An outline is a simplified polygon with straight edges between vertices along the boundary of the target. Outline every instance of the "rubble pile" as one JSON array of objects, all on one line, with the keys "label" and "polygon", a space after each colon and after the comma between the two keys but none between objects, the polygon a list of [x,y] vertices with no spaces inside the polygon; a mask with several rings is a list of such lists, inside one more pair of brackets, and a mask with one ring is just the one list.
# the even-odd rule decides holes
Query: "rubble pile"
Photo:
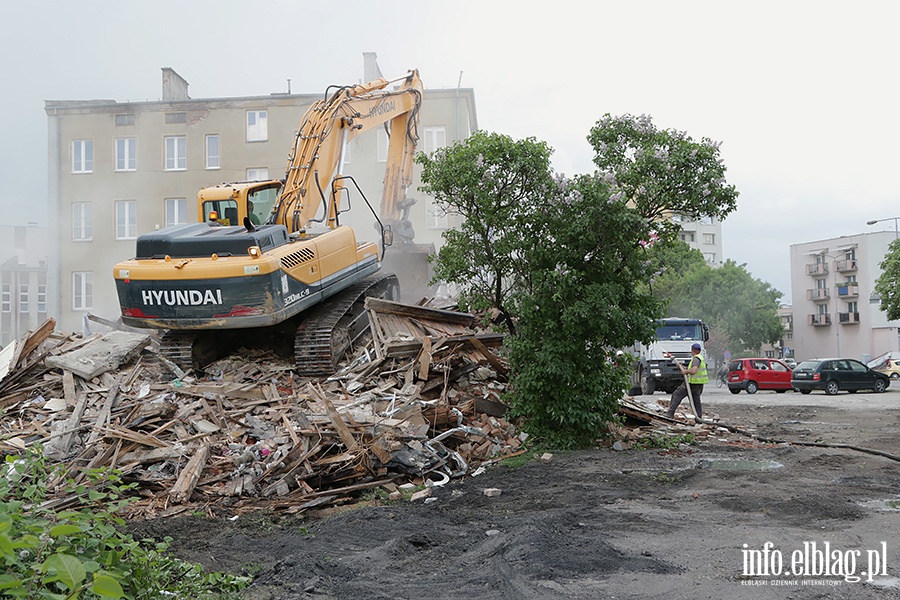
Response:
[{"label": "rubble pile", "polygon": [[504,336],[479,330],[474,315],[369,298],[366,307],[373,331],[368,342],[354,349],[336,375],[323,379],[298,378],[289,361],[264,351],[244,349],[197,372],[185,373],[159,355],[153,333],[115,330],[85,337],[57,333],[53,321],[0,351],[0,451],[7,455],[40,446],[49,462],[61,465],[61,473],[46,485],[53,505],[61,508],[74,501],[64,483],[71,480],[89,486],[91,469],[115,468],[126,482],[136,483],[135,516],[162,516],[226,506],[231,512],[261,508],[295,511],[347,502],[359,491],[380,486],[396,493],[400,485],[434,486],[470,472],[486,462],[522,453],[526,436],[504,418],[505,406],[499,401],[506,382],[507,365],[497,350]]}]

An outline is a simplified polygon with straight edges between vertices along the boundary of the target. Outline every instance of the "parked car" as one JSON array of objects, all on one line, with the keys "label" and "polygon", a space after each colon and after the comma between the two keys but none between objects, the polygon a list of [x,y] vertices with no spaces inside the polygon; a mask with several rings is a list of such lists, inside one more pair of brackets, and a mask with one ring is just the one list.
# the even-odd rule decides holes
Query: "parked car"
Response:
[{"label": "parked car", "polygon": [[853,359],[841,358],[832,358],[806,361],[802,362],[793,370],[791,384],[803,394],[808,394],[814,390],[824,390],[827,395],[834,395],[843,390],[853,393],[859,390],[872,390],[877,393],[883,393],[891,383],[888,375],[869,368],[861,362]]},{"label": "parked car", "polygon": [[797,365],[797,362],[792,358],[785,358],[787,359],[783,359],[783,361],[789,368],[793,370]]},{"label": "parked car", "polygon": [[773,390],[781,394],[792,389],[791,370],[785,363],[777,359],[761,358],[743,358],[732,360],[729,364],[729,372],[727,378],[727,384],[730,392],[737,395],[742,389],[749,394],[754,394],[759,390]]},{"label": "parked car", "polygon": [[884,366],[874,369],[877,371],[883,373],[888,376],[893,380],[900,379],[900,363],[893,361],[889,360]]}]

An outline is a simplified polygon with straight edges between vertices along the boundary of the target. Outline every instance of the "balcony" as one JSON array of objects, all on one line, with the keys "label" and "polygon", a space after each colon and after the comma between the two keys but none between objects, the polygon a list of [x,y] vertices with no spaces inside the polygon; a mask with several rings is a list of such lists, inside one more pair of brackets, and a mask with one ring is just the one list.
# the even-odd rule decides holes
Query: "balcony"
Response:
[{"label": "balcony", "polygon": [[835,261],[835,270],[842,273],[856,271],[857,269],[857,259],[845,259]]},{"label": "balcony", "polygon": [[840,324],[845,325],[852,325],[859,324],[859,312],[842,312],[838,314]]},{"label": "balcony", "polygon": [[830,292],[828,288],[817,288],[813,289],[807,289],[806,292],[807,300],[814,301],[825,301],[829,300],[830,296]]},{"label": "balcony", "polygon": [[831,326],[831,318],[830,314],[809,314],[808,317],[808,324],[811,326]]},{"label": "balcony", "polygon": [[839,283],[837,286],[837,296],[841,298],[853,298],[859,296],[859,286],[856,284],[841,285]]},{"label": "balcony", "polygon": [[816,263],[812,264],[806,264],[806,271],[807,275],[815,276],[826,275],[830,272],[826,263]]}]

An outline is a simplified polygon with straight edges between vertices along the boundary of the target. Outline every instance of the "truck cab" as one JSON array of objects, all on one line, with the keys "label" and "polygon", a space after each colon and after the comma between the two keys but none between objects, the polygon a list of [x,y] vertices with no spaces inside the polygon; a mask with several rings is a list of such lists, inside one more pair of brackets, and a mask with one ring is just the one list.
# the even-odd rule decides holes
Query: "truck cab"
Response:
[{"label": "truck cab", "polygon": [[699,319],[671,317],[657,320],[655,340],[648,345],[637,343],[631,352],[635,359],[634,371],[632,375],[631,395],[652,394],[658,390],[670,393],[684,381],[683,376],[674,361],[687,362],[691,357],[691,346],[695,343],[700,343],[702,348],[701,352],[705,354],[705,343],[709,338],[709,327]]}]

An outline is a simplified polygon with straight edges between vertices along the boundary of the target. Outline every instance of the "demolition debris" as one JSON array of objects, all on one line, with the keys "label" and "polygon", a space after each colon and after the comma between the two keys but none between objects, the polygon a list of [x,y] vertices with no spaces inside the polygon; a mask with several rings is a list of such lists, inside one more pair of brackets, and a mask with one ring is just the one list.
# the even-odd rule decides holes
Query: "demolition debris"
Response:
[{"label": "demolition debris", "polygon": [[298,378],[288,361],[268,352],[245,349],[204,369],[204,373],[185,373],[158,355],[155,334],[116,330],[86,337],[56,333],[53,320],[0,352],[0,406],[3,410],[0,450],[9,455],[40,446],[46,458],[62,468],[47,485],[51,505],[60,509],[77,501],[66,481],[89,485],[88,473],[95,469],[118,469],[126,483],[134,483],[139,500],[132,506],[133,516],[167,516],[221,505],[233,512],[262,508],[296,512],[319,506],[350,502],[356,492],[375,487],[403,494],[401,484],[411,483],[416,491],[443,484],[490,461],[523,453],[526,436],[505,419],[500,397],[505,387],[506,361],[497,351],[504,336],[480,330],[472,314],[369,298],[366,306],[373,332],[367,345],[356,348],[336,374],[324,379]]}]

